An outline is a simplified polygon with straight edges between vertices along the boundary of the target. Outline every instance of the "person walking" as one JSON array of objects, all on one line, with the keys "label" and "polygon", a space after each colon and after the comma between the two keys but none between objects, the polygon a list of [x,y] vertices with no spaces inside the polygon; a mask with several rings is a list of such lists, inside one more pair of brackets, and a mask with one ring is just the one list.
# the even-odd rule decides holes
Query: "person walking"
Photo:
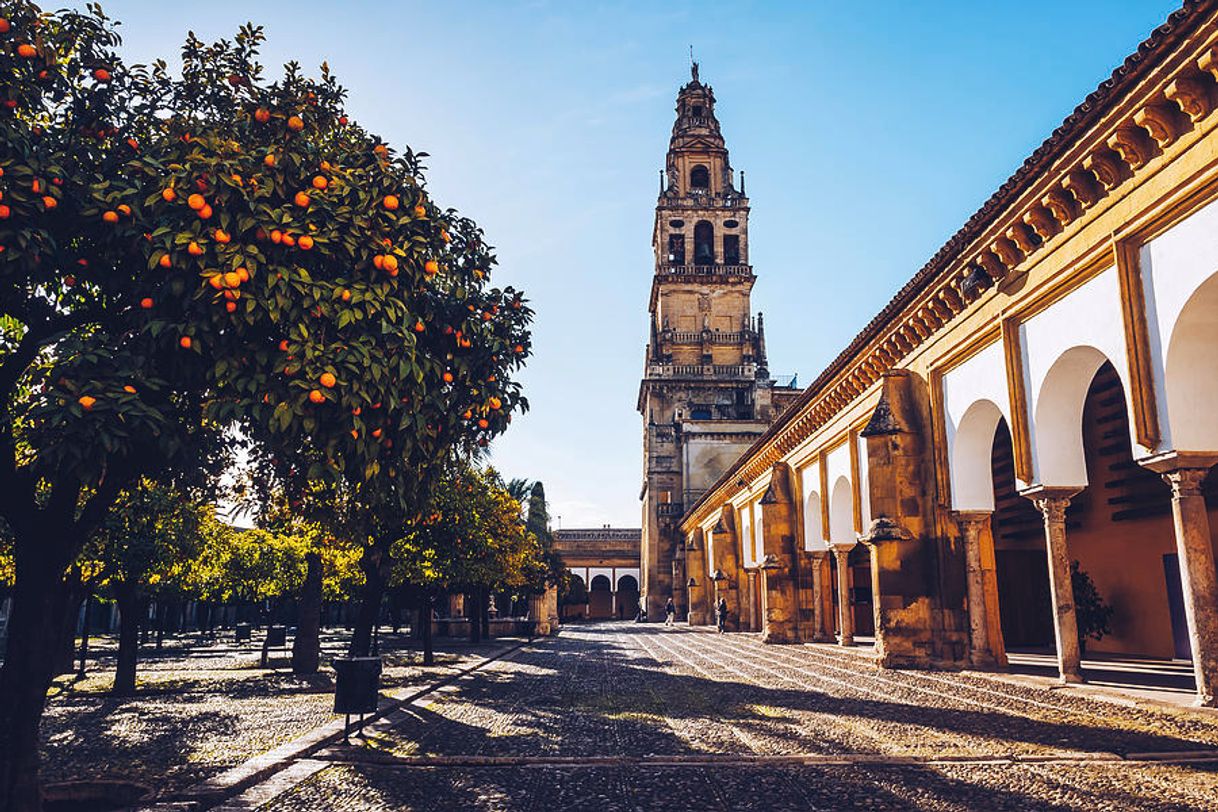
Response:
[{"label": "person walking", "polygon": [[670,596],[666,603],[665,609],[666,617],[665,626],[671,626],[674,624],[675,614],[676,608],[673,600]]},{"label": "person walking", "polygon": [[725,633],[728,611],[728,606],[725,598],[721,596],[718,601],[715,609],[718,633]]}]

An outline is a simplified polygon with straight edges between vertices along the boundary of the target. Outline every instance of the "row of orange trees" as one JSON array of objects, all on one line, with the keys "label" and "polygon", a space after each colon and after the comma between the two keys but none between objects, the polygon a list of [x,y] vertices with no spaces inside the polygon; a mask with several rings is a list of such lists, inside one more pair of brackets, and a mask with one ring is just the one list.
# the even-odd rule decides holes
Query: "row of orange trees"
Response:
[{"label": "row of orange trees", "polygon": [[206,489],[243,444],[258,486],[295,502],[324,486],[361,548],[366,594],[353,649],[367,651],[371,625],[393,565],[393,546],[420,521],[443,461],[488,443],[525,404],[513,375],[529,354],[529,310],[520,292],[491,284],[494,257],[476,223],[437,203],[426,186],[420,154],[392,148],[344,114],[344,92],[325,66],[314,79],[292,62],[272,82],[256,61],[262,30],[247,25],[232,39],[207,45],[190,36],[181,52],[182,70],[123,64],[114,25],[97,7],[50,14],[23,0],[0,0],[0,512],[13,545],[15,580],[0,694],[0,809],[38,809],[38,728],[67,604],[64,576],[121,495],[146,476]]}]

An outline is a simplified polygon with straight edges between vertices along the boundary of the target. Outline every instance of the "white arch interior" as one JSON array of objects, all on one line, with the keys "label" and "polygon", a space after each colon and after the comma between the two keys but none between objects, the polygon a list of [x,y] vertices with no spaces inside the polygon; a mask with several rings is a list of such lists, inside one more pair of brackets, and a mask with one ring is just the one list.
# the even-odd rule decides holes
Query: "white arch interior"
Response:
[{"label": "white arch interior", "polygon": [[[1182,442],[1177,437],[1177,420],[1171,416],[1173,399],[1183,423],[1191,422],[1195,413],[1184,407],[1183,401],[1197,394],[1195,390],[1178,388],[1179,378],[1168,373],[1169,354],[1177,354],[1171,349],[1181,337],[1181,346],[1192,341],[1184,338],[1185,333],[1178,331],[1178,322],[1189,309],[1187,333],[1198,338],[1197,312],[1193,310],[1194,298],[1218,270],[1218,202],[1212,202],[1142,246],[1139,257],[1142,272],[1156,399],[1160,406],[1159,415],[1162,450],[1209,450],[1191,447],[1202,441],[1196,434]],[[1184,354],[1172,360],[1178,371],[1190,366]],[[1175,377],[1175,393],[1167,392],[1167,377]],[[1191,430],[1182,424],[1179,429],[1189,434]],[[1212,303],[1207,294],[1203,294],[1204,301]]]},{"label": "white arch interior", "polygon": [[857,541],[854,525],[853,498],[852,487],[849,479],[843,476],[835,481],[831,491],[830,506],[830,542],[836,545],[850,545]]},{"label": "white arch interior", "polygon": [[858,469],[858,485],[860,496],[860,512],[861,526],[865,531],[871,523],[871,511],[869,481],[869,460],[867,448],[867,437],[857,436],[859,465]]},{"label": "white arch interior", "polygon": [[951,496],[953,509],[968,511],[994,511],[994,504],[991,459],[995,431],[1004,414],[996,404],[989,400],[979,400],[970,406],[955,429],[950,461]]},{"label": "white arch interior", "polygon": [[1088,484],[1082,434],[1082,417],[1085,399],[1095,374],[1107,359],[1102,351],[1090,346],[1075,346],[1063,353],[1049,369],[1037,397],[1034,419],[1035,448],[1038,466],[1038,480],[1042,485],[1058,487],[1084,487]]},{"label": "white arch interior", "polygon": [[764,560],[764,510],[763,505],[758,502],[753,505],[754,522],[753,539],[754,554],[753,559],[758,562]]},{"label": "white arch interior", "polygon": [[1174,450],[1201,452],[1218,452],[1218,331],[1218,273],[1205,281],[1186,302],[1173,329],[1167,351],[1165,382],[1168,415]]},{"label": "white arch interior", "polygon": [[753,556],[753,540],[751,518],[751,510],[749,504],[739,509],[738,525],[740,529],[740,542],[742,550],[742,560],[747,567],[757,566],[757,562]]},{"label": "white arch interior", "polygon": [[827,549],[827,542],[823,535],[822,512],[820,495],[815,491],[810,491],[807,496],[804,507],[804,512],[805,550],[812,551],[822,551]]}]

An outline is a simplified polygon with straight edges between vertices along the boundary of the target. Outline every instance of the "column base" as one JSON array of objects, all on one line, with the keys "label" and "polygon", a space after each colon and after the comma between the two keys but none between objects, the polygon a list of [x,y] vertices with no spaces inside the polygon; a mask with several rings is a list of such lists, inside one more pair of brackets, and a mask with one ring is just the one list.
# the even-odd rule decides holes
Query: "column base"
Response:
[{"label": "column base", "polygon": [[1062,685],[1083,684],[1085,681],[1083,677],[1079,674],[1071,673],[1066,673],[1059,675],[1057,682]]},{"label": "column base", "polygon": [[1002,666],[992,654],[988,653],[970,655],[969,664],[971,668],[983,670],[997,670]]}]

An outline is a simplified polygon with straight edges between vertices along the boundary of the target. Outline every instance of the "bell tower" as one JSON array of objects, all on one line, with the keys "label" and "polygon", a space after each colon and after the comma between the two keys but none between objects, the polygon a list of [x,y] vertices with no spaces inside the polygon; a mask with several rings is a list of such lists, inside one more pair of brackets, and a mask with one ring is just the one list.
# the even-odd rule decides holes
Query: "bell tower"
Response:
[{"label": "bell tower", "polygon": [[650,334],[637,404],[644,423],[644,480],[642,490],[641,586],[650,617],[659,618],[670,595],[682,614],[685,610],[684,552],[676,529],[682,515],[775,418],[774,385],[767,368],[762,319],[751,315],[750,296],[755,279],[748,255],[749,204],[741,172],[738,185],[717,117],[713,89],[700,81],[698,63],[691,64],[691,80],[679,89],[674,122],[661,181],[653,229],[654,271],[649,300]]}]

